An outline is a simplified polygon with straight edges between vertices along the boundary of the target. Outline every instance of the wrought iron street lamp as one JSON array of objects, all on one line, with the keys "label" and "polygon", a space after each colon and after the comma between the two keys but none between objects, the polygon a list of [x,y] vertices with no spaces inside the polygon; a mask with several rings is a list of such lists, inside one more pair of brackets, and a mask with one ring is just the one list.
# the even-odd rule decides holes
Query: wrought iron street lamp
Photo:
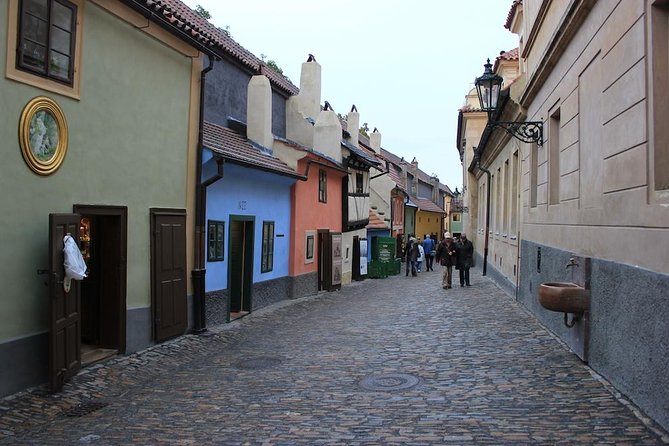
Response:
[{"label": "wrought iron street lamp", "polygon": [[475,83],[480,104],[482,110],[486,111],[488,115],[488,126],[492,128],[497,127],[501,128],[514,137],[526,143],[536,143],[539,145],[543,145],[543,121],[537,121],[514,122],[494,121],[493,119],[498,106],[503,83],[503,78],[492,71],[492,65],[488,59],[482,76],[476,78]]}]

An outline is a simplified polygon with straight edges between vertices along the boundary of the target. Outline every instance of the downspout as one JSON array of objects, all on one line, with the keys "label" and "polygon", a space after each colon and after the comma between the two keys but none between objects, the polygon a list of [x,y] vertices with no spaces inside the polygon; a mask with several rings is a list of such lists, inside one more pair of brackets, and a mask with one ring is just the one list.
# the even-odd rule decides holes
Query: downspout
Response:
[{"label": "downspout", "polygon": [[200,333],[206,331],[205,273],[206,274],[204,254],[205,249],[206,187],[222,177],[222,165],[219,163],[218,172],[221,176],[213,181],[208,180],[206,185],[202,183],[203,138],[204,108],[206,74],[213,69],[214,59],[209,55],[209,65],[201,71],[200,80],[200,94],[196,173],[195,202],[195,223],[194,246],[194,268],[192,272],[193,296],[193,315],[194,321],[193,332]]},{"label": "downspout", "polygon": [[487,267],[488,248],[489,240],[489,233],[490,211],[490,205],[491,183],[491,172],[488,170],[482,167],[479,160],[476,165],[478,169],[479,169],[487,174],[487,189],[486,210],[485,235],[484,248],[484,260],[482,274],[484,276],[486,275]]}]

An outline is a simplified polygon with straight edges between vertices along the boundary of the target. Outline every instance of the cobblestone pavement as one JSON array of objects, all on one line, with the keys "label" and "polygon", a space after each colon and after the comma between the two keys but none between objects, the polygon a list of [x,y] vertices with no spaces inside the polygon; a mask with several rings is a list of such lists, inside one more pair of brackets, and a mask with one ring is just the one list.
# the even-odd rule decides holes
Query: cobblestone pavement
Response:
[{"label": "cobblestone pavement", "polygon": [[206,336],[188,335],[135,354],[84,369],[60,394],[51,396],[40,388],[0,400],[0,443],[16,445],[123,444],[319,445],[604,444],[651,445],[669,443],[669,437],[646,419],[517,305],[515,301],[473,268],[471,288],[440,289],[441,270],[410,278],[403,275],[351,284],[340,291],[282,303],[259,311],[233,323],[211,329]]}]

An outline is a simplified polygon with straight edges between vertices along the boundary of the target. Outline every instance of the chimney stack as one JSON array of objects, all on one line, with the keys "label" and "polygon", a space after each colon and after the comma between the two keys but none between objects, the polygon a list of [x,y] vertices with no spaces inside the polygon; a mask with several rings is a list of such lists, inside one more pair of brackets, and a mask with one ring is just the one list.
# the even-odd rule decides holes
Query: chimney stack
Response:
[{"label": "chimney stack", "polygon": [[359,124],[360,120],[360,116],[355,105],[353,105],[352,108],[347,117],[347,130],[350,135],[350,142],[357,147],[359,147],[359,130],[360,126]]},{"label": "chimney stack", "polygon": [[342,128],[338,116],[326,101],[324,109],[319,114],[314,126],[314,142],[313,149],[324,154],[338,162],[342,161],[341,147],[342,135]]},{"label": "chimney stack", "polygon": [[272,92],[269,80],[265,75],[255,75],[249,81],[247,93],[247,138],[267,148],[271,149],[273,144],[272,123]]},{"label": "chimney stack", "polygon": [[302,64],[300,82],[300,107],[299,111],[303,113],[305,117],[309,117],[315,120],[318,116],[320,111],[321,89],[321,65],[318,63],[313,55],[309,54],[308,61]]},{"label": "chimney stack", "polygon": [[381,134],[382,133],[378,132],[377,128],[374,128],[373,132],[369,135],[369,139],[371,148],[373,149],[375,153],[380,154],[381,144]]}]

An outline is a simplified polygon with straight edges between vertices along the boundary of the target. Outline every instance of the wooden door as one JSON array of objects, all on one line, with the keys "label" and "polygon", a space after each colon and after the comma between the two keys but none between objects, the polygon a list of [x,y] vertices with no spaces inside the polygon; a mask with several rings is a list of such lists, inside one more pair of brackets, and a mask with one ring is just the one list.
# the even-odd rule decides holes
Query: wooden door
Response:
[{"label": "wooden door", "polygon": [[331,268],[332,264],[331,259],[331,241],[329,233],[329,230],[318,229],[318,250],[317,254],[318,258],[318,291],[329,290],[331,286]]},{"label": "wooden door", "polygon": [[250,312],[252,308],[252,291],[254,256],[254,252],[253,248],[254,242],[254,224],[253,217],[249,217],[231,216],[230,221],[229,252],[229,274],[228,278],[229,300],[229,310],[231,313],[244,312]]},{"label": "wooden door", "polygon": [[77,241],[80,218],[80,214],[49,214],[49,288],[50,310],[49,353],[49,383],[52,391],[60,391],[66,381],[77,373],[81,366],[80,286],[78,282],[73,279],[69,293],[64,292],[63,281],[65,276],[64,269],[63,239],[68,233]]},{"label": "wooden door", "polygon": [[152,300],[154,323],[154,333],[156,341],[162,341],[183,334],[187,328],[186,239],[186,214],[184,210],[166,209],[151,209],[151,223],[152,237],[151,248],[152,256],[151,260],[152,272]]}]

